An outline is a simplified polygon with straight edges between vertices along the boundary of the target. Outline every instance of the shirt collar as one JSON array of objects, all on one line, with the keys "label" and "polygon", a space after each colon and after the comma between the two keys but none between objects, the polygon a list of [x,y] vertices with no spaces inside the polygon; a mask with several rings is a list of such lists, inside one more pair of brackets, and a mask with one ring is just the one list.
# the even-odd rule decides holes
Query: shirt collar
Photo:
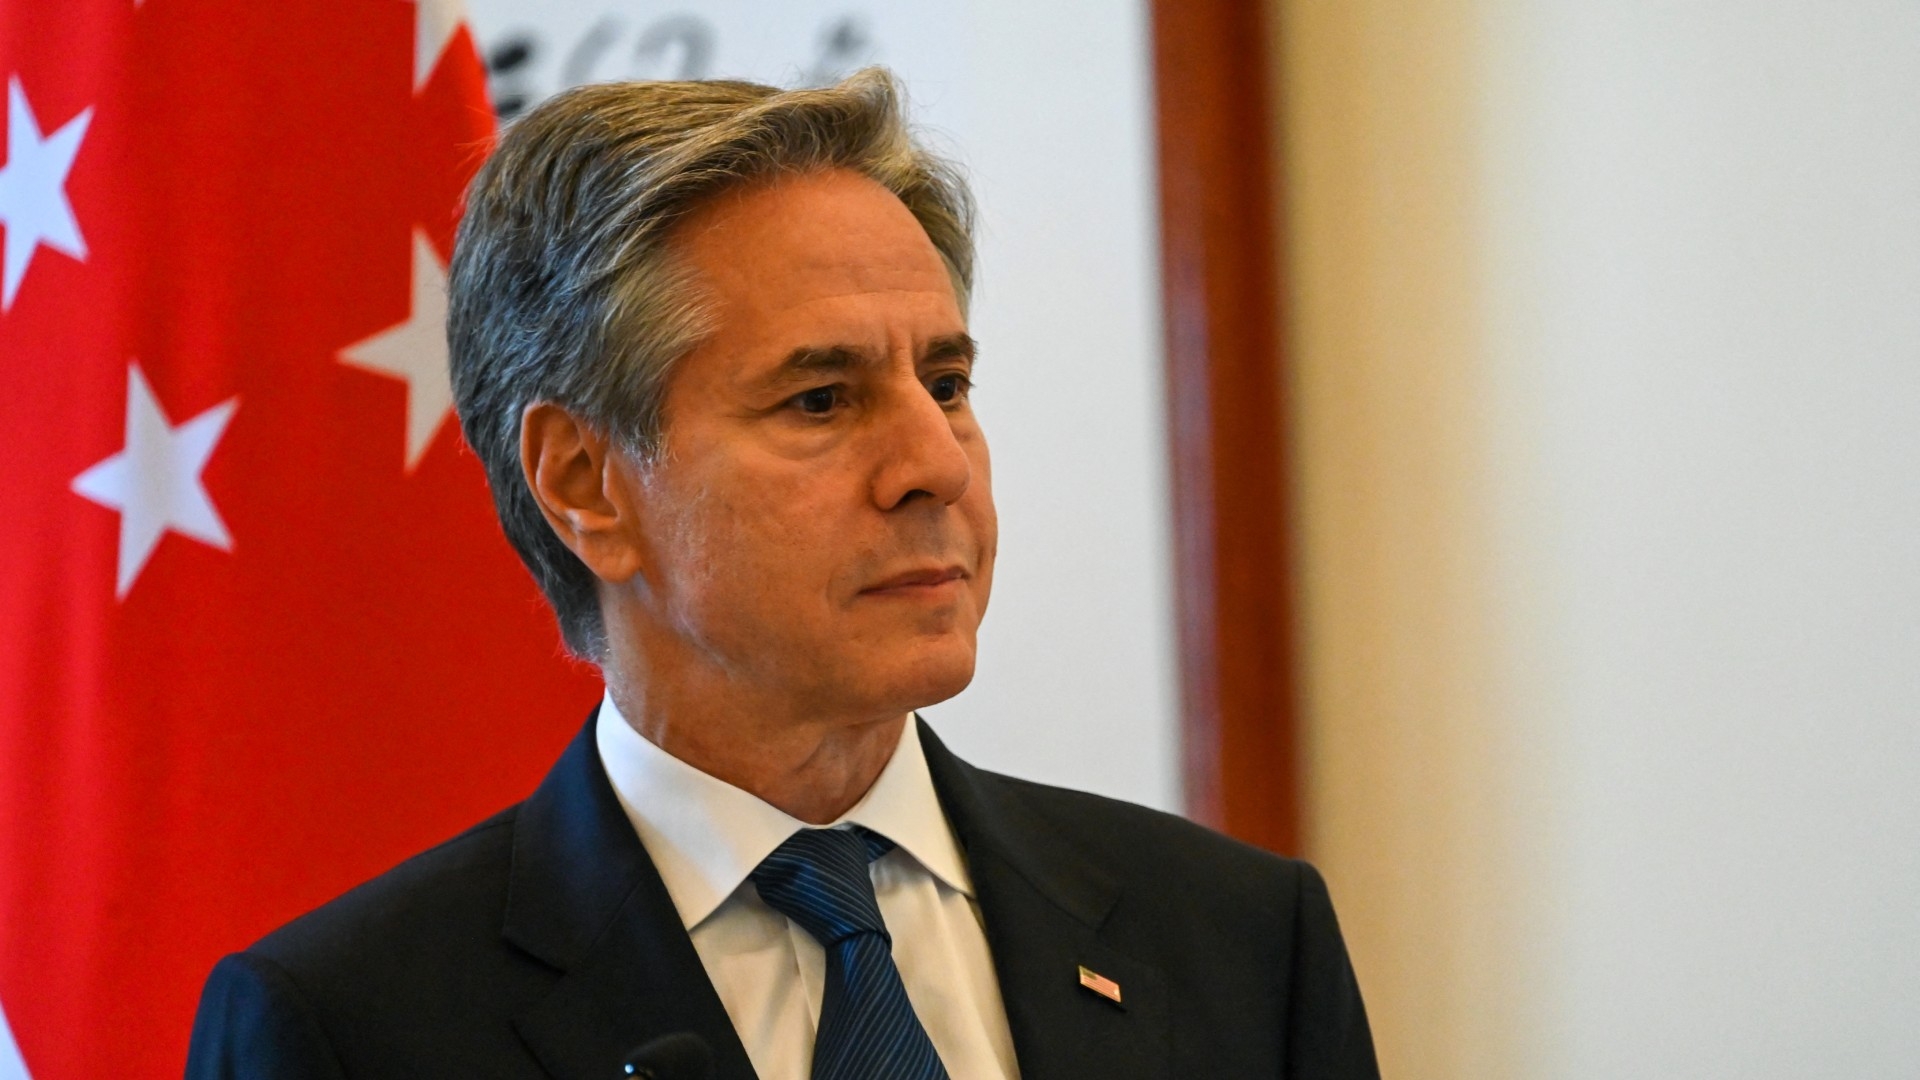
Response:
[{"label": "shirt collar", "polygon": [[[689,931],[710,916],[770,853],[794,833],[810,826],[747,792],[678,760],[638,734],[626,721],[609,693],[603,697],[594,732],[605,772]],[[965,864],[941,807],[911,715],[894,753],[867,793],[833,825],[858,824],[881,834],[947,886],[970,897],[974,894]]]}]

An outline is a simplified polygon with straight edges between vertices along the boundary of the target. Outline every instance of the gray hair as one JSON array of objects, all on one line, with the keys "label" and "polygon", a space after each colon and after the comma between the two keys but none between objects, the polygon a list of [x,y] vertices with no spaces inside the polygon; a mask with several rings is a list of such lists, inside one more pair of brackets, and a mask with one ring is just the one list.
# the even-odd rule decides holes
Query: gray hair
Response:
[{"label": "gray hair", "polygon": [[743,81],[594,84],[561,93],[510,125],[469,188],[450,274],[448,332],[452,384],[464,435],[484,465],[503,530],[548,598],[569,651],[587,660],[604,660],[606,639],[595,577],[550,529],[521,471],[520,418],[529,404],[552,401],[646,461],[658,454],[664,431],[663,401],[671,369],[702,340],[710,325],[697,285],[668,241],[675,224],[723,190],[781,175],[841,168],[861,173],[891,190],[916,217],[946,264],[964,312],[973,279],[972,202],[957,169],[914,143],[894,80],[884,69],[868,68],[833,86],[786,91]]}]

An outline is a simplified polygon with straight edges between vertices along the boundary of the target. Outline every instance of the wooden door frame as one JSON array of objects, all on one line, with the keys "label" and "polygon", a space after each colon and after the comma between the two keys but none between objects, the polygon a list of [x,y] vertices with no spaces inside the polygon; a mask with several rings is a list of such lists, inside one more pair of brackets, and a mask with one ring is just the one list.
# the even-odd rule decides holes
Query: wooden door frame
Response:
[{"label": "wooden door frame", "polygon": [[1153,0],[1151,18],[1157,123],[1175,587],[1183,719],[1183,767],[1188,812],[1195,819],[1267,849],[1297,854],[1302,839],[1301,776],[1296,690],[1294,602],[1277,255],[1276,188],[1265,4],[1255,0]]}]

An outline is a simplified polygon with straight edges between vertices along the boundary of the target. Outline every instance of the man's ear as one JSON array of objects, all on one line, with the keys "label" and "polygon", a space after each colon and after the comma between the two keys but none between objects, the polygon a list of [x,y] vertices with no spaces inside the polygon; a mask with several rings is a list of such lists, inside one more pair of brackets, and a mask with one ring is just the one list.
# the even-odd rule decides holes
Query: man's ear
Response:
[{"label": "man's ear", "polygon": [[641,572],[643,564],[637,504],[620,468],[618,446],[597,428],[552,402],[535,402],[522,411],[520,454],[523,475],[546,520],[561,540],[598,577],[607,582],[625,582]]}]

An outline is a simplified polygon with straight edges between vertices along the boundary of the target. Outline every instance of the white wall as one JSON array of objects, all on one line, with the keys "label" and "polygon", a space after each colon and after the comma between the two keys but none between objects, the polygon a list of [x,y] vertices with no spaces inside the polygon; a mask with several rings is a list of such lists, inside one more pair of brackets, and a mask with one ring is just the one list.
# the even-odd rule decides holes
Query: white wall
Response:
[{"label": "white wall", "polygon": [[992,609],[983,630],[981,663],[972,689],[927,713],[955,750],[988,767],[1176,810],[1180,803],[1164,464],[1158,278],[1145,11],[1140,5],[1103,0],[1035,4],[1009,0],[892,0],[853,5],[805,0],[716,0],[696,6],[600,0],[469,0],[483,53],[533,34],[526,62],[496,79],[496,87],[536,98],[560,87],[568,74],[597,78],[678,77],[688,73],[689,39],[708,45],[690,73],[793,84],[873,62],[887,64],[906,81],[915,117],[937,147],[966,165],[981,205],[980,269],[972,329],[982,346],[976,400],[993,448],[1002,545]]},{"label": "white wall", "polygon": [[1317,839],[1372,996],[1393,1076],[1672,1079],[1920,1076],[1920,429],[1920,6],[1910,2],[1489,0],[1329,3],[1285,2],[1293,65],[1297,257],[1308,536]]}]

